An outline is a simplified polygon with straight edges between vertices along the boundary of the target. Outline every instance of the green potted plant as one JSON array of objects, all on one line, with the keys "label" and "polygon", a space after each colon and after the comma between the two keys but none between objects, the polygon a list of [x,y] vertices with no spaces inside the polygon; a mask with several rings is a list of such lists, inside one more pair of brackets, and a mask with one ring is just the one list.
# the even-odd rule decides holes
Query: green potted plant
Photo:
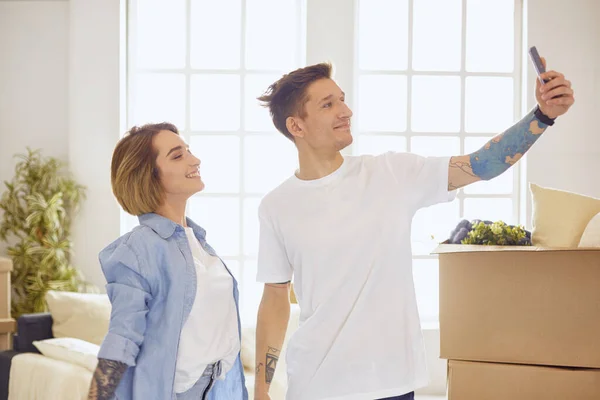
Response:
[{"label": "green potted plant", "polygon": [[71,263],[72,243],[70,239],[72,220],[85,196],[85,188],[74,181],[66,169],[64,163],[54,157],[43,157],[40,150],[27,149],[27,154],[19,154],[14,177],[11,182],[4,182],[7,189],[0,199],[0,209],[4,212],[0,221],[0,239],[9,243],[8,254],[13,260],[13,270],[11,274],[12,294],[11,312],[14,319],[25,313],[43,312],[46,310],[45,297],[47,290],[76,291],[84,291],[87,285],[80,273]]}]

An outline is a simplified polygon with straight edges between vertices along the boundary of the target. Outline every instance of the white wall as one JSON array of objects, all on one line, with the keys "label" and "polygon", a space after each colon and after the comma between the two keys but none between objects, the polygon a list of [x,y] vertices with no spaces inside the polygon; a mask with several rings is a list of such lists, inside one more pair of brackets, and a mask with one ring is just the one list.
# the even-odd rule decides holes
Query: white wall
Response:
[{"label": "white wall", "polygon": [[[103,289],[105,282],[98,264],[97,256],[100,249],[119,236],[119,211],[110,190],[110,159],[113,148],[121,130],[120,121],[121,50],[120,45],[122,3],[118,1],[92,0],[49,1],[0,1],[0,162],[0,181],[12,179],[14,166],[13,154],[24,151],[26,146],[42,148],[46,155],[58,157],[68,162],[76,180],[87,187],[87,198],[74,225],[74,252],[73,263],[82,270],[87,279]],[[5,246],[0,244],[0,253],[5,252]]]},{"label": "white wall", "polygon": [[[568,190],[600,198],[600,180],[592,177],[600,170],[600,127],[596,120],[600,114],[600,12],[600,2],[596,0],[528,0],[528,32],[527,47],[535,45],[548,62],[548,68],[563,72],[572,81],[575,92],[576,102],[568,114],[558,119],[554,126],[550,128],[528,153],[527,172],[527,181],[564,190]],[[531,67],[529,67],[528,87],[533,88],[535,76]],[[527,222],[531,220],[530,198],[528,197]],[[535,104],[535,100],[530,96],[528,100],[531,107]]]},{"label": "white wall", "polygon": [[[44,155],[57,157],[66,161],[68,157],[67,69],[68,57],[68,3],[64,1],[0,1],[0,193],[5,190],[4,181],[13,179],[15,162],[13,155],[17,153],[24,153],[27,146],[34,148],[42,148]],[[0,254],[4,253],[6,246],[0,242]]]},{"label": "white wall", "polygon": [[122,32],[121,19],[122,4],[117,0],[69,0],[69,7],[69,139],[68,143],[70,167],[77,179],[88,187],[88,197],[74,225],[74,245],[76,250],[73,263],[81,269],[89,281],[104,289],[105,281],[98,262],[98,254],[101,249],[120,236],[120,216],[118,206],[112,195],[110,183],[110,163],[113,150],[121,130],[121,120],[120,115],[122,99],[120,93],[122,75],[120,36]]}]

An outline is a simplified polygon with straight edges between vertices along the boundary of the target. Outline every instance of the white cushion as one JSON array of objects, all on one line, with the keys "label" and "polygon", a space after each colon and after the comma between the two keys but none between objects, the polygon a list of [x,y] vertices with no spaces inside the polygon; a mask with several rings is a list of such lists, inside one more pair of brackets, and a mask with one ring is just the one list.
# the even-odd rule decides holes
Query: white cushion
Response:
[{"label": "white cushion", "polygon": [[578,247],[600,247],[600,212],[593,217],[587,225],[582,236]]},{"label": "white cushion", "polygon": [[67,337],[80,339],[95,344],[100,345],[108,332],[111,310],[111,302],[106,294],[79,293],[55,291],[48,291],[45,298],[50,313],[53,319],[53,334],[55,338]]},{"label": "white cushion", "polygon": [[534,184],[530,184],[533,204],[532,239],[532,245],[542,247],[566,247],[570,248],[577,247],[588,224],[593,217],[600,212],[600,199],[566,191],[542,187]]},{"label": "white cushion", "polygon": [[93,373],[96,368],[98,360],[97,357],[100,346],[75,338],[53,338],[39,341],[33,341],[33,344],[44,356],[84,367]]}]

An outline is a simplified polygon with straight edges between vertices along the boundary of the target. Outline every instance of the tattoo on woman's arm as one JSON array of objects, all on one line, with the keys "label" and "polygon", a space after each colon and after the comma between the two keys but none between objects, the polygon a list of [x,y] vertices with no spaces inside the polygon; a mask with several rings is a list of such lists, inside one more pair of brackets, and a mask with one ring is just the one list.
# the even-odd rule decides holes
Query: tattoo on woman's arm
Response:
[{"label": "tattoo on woman's arm", "polygon": [[88,400],[108,400],[112,399],[119,383],[128,366],[126,364],[116,361],[104,359],[100,358],[92,379],[90,390],[88,396]]},{"label": "tattoo on woman's arm", "polygon": [[265,381],[267,384],[271,384],[274,375],[277,362],[278,362],[280,350],[273,347],[268,347],[268,350],[266,354],[266,364]]}]

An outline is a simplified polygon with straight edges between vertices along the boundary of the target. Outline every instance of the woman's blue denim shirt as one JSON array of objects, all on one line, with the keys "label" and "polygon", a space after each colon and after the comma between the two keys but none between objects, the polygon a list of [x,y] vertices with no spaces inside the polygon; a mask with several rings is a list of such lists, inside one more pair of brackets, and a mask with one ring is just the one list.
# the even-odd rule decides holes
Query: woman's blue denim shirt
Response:
[{"label": "woman's blue denim shirt", "polygon": [[[175,370],[180,334],[184,323],[188,317],[195,297],[197,284],[196,272],[189,244],[183,227],[166,218],[150,212],[139,217],[140,225],[110,244],[100,252],[99,258],[107,283],[106,289],[112,305],[109,330],[101,346],[98,357],[121,362],[129,365],[116,391],[116,398],[120,400],[167,400],[176,399],[173,391]],[[248,397],[240,354],[225,380],[216,380],[209,396],[210,400],[247,400]],[[187,223],[205,250],[212,255],[216,255],[214,250],[206,243],[206,231],[187,218]],[[241,335],[239,312],[239,296],[237,282],[233,277],[233,294],[238,312],[238,328]]]}]

